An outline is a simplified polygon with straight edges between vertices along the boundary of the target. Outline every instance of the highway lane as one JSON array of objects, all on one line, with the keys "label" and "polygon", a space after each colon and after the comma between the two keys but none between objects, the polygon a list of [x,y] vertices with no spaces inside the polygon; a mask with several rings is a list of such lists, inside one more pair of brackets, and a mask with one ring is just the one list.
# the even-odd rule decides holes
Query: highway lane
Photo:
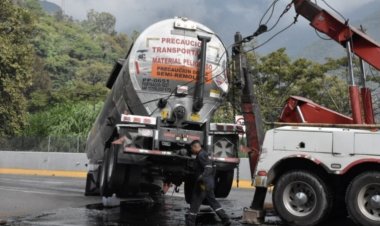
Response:
[{"label": "highway lane", "polygon": [[52,177],[31,176],[9,175],[0,175],[0,219],[15,216],[19,216],[37,213],[42,211],[66,207],[77,207],[100,201],[98,197],[85,197],[83,194],[85,184],[84,179]]},{"label": "highway lane", "polygon": [[[162,198],[160,202],[154,202],[150,197],[142,197],[138,199],[124,199],[119,207],[109,208],[104,208],[99,197],[85,197],[83,194],[85,183],[84,179],[78,178],[47,177],[33,176],[5,175],[0,175],[0,219],[5,219],[9,225],[90,225],[158,225],[163,226],[184,225],[184,216],[188,209],[188,206],[184,200],[183,196],[183,192],[181,188],[179,193],[170,192]],[[233,189],[228,199],[221,201],[227,212],[233,219],[233,225],[242,225],[239,223],[244,206],[248,206],[252,198],[253,193],[253,189]],[[203,207],[198,222],[202,225],[221,225],[217,218],[207,207]],[[323,226],[334,226],[339,225],[352,226],[352,223],[347,219],[341,219],[324,224]],[[277,217],[267,217],[267,225],[281,225]],[[270,207],[270,196],[268,196],[266,205]]]}]

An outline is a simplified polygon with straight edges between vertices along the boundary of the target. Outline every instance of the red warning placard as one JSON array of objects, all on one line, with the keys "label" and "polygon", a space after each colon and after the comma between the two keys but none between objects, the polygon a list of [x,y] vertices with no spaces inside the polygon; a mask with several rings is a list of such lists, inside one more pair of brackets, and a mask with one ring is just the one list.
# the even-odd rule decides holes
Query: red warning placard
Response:
[{"label": "red warning placard", "polygon": [[[152,66],[152,76],[154,77],[166,79],[184,81],[188,82],[192,81],[196,82],[197,81],[198,73],[198,68],[175,65],[171,65],[155,63]],[[211,83],[212,79],[212,76],[211,69],[206,69],[205,83]]]}]

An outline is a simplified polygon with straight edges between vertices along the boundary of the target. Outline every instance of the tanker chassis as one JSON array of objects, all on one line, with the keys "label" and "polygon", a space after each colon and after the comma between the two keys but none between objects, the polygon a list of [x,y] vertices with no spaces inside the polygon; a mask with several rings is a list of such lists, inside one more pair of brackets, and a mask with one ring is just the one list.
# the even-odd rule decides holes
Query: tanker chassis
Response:
[{"label": "tanker chassis", "polygon": [[189,146],[192,141],[199,140],[213,159],[216,173],[215,196],[220,197],[227,197],[233,184],[234,170],[239,163],[238,152],[239,133],[243,132],[242,125],[210,123],[212,117],[225,98],[229,87],[227,75],[227,51],[221,41],[209,28],[185,18],[176,18],[159,22],[144,30],[134,43],[126,57],[115,64],[106,86],[111,89],[103,108],[89,134],[86,146],[86,152],[91,164],[87,177],[86,192],[87,196],[99,194],[106,197],[115,193],[118,197],[134,196],[140,193],[161,194],[171,184],[178,186],[185,181],[185,193],[186,201],[190,201],[192,188],[194,183],[193,170],[194,159],[189,151]]}]

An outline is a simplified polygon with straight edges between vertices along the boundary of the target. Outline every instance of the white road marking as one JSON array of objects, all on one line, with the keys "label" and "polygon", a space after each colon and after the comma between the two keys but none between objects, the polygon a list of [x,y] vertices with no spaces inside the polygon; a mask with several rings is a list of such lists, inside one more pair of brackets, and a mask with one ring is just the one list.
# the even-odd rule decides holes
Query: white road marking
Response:
[{"label": "white road marking", "polygon": [[[12,187],[0,186],[0,190],[14,191],[16,192],[31,193],[47,195],[64,196],[84,196],[81,194],[64,194],[56,192],[41,191],[35,190],[27,190],[16,187]],[[74,189],[60,189],[57,191],[63,191],[61,192],[69,191],[73,191]],[[83,193],[83,190],[74,190],[79,193],[79,192]]]},{"label": "white road marking", "polygon": [[41,181],[33,180],[21,179],[13,178],[15,179],[11,178],[1,178],[0,176],[0,181],[10,181],[20,183],[20,182],[23,183],[35,183],[42,184],[40,183],[49,184],[53,184],[57,185],[61,184],[65,184],[65,182],[59,181]]}]

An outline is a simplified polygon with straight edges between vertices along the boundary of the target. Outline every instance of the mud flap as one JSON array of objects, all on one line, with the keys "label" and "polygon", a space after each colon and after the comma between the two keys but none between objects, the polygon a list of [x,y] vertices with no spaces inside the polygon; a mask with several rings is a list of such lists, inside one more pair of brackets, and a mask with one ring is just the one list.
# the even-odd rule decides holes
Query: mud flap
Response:
[{"label": "mud flap", "polygon": [[95,173],[92,171],[91,171],[87,173],[86,183],[85,192],[84,196],[99,196],[100,194],[100,192],[95,180]]}]

